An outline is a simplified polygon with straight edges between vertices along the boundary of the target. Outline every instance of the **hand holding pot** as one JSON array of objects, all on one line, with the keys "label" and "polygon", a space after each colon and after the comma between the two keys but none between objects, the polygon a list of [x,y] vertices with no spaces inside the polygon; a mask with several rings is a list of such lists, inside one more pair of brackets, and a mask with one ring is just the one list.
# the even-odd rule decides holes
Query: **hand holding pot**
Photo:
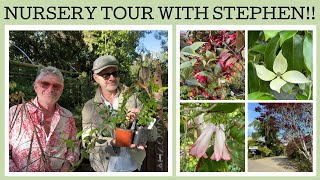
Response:
[{"label": "hand holding pot", "polygon": [[111,145],[115,147],[120,147],[116,144],[116,140],[114,139],[112,139],[110,143]]},{"label": "hand holding pot", "polygon": [[147,148],[147,145],[143,146],[141,145],[137,146],[136,144],[131,144],[130,148],[131,147],[132,148],[136,148],[142,150],[143,150]]}]

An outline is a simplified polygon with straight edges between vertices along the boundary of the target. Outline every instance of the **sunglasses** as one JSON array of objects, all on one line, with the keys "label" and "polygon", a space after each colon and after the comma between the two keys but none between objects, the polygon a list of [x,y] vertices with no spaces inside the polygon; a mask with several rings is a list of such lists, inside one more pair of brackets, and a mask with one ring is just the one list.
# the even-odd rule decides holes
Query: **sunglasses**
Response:
[{"label": "sunglasses", "polygon": [[111,73],[97,74],[100,76],[104,78],[105,79],[109,79],[111,75],[116,78],[119,76],[118,71],[115,71]]},{"label": "sunglasses", "polygon": [[51,88],[55,91],[60,91],[63,87],[63,85],[55,83],[44,81],[39,81],[37,82],[40,86],[41,87],[45,89],[47,89],[51,86],[53,87]]}]

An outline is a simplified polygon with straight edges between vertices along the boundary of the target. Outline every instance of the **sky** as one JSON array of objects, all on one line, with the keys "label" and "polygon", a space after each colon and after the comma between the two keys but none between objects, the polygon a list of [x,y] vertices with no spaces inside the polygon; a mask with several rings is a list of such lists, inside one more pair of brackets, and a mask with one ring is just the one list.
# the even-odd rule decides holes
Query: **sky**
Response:
[{"label": "sky", "polygon": [[154,32],[156,31],[151,31],[151,33],[150,34],[146,34],[146,36],[144,38],[140,39],[140,44],[142,43],[146,49],[147,49],[151,52],[159,52],[161,51],[161,47],[160,40],[155,39],[154,36]]},{"label": "sky", "polygon": [[[249,124],[255,120],[255,118],[259,117],[260,115],[260,113],[256,112],[255,113],[255,108],[259,106],[259,104],[257,103],[248,103],[248,120]],[[250,138],[252,131],[253,133],[254,128],[253,130],[253,127],[249,127],[248,125],[248,135]]]}]

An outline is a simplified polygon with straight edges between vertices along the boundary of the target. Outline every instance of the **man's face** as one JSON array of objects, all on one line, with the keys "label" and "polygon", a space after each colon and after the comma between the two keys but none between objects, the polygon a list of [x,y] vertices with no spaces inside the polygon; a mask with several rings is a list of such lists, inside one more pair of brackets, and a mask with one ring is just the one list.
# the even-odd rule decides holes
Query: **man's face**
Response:
[{"label": "man's face", "polygon": [[63,83],[58,76],[50,74],[45,76],[44,76],[35,82],[34,87],[34,89],[37,95],[38,99],[41,105],[45,105],[54,104],[58,101],[63,91],[63,87],[64,87]]},{"label": "man's face", "polygon": [[110,68],[106,68],[97,74],[93,74],[95,75],[93,76],[95,80],[100,86],[103,89],[109,92],[115,92],[118,87],[120,79],[118,75],[118,69],[114,67],[108,67]]}]

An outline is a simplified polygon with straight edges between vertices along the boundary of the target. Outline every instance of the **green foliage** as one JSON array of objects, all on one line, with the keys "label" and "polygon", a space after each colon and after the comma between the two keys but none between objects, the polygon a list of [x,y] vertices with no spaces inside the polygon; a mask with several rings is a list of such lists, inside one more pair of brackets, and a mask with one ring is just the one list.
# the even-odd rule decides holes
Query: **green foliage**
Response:
[{"label": "green foliage", "polygon": [[259,92],[252,92],[254,93],[250,93],[248,96],[248,99],[255,100],[276,100],[276,98],[272,95],[267,93]]},{"label": "green foliage", "polygon": [[244,32],[240,31],[187,31],[185,34],[181,32],[180,55],[180,99],[203,100],[208,99],[212,100],[225,99],[244,99],[244,61],[243,57],[244,51]]},{"label": "green foliage", "polygon": [[[222,160],[218,161],[210,160],[212,159],[208,158],[206,159],[202,157],[200,159],[196,168],[198,172],[228,172],[228,165],[227,161]],[[211,157],[214,151],[213,150],[213,146],[210,146],[208,149],[207,153],[208,157]]]},{"label": "green foliage", "polygon": [[[139,39],[145,35],[146,31],[128,31],[130,30],[114,31],[108,30],[106,31],[83,31],[83,36],[84,41],[88,47],[89,51],[93,53],[97,56],[108,55],[106,54],[113,55],[119,61],[121,74],[129,74],[130,67],[135,59],[139,57],[139,55],[136,51],[136,49],[139,45]],[[129,78],[122,78],[123,81]],[[127,85],[132,82],[126,82]]]},{"label": "green foliage", "polygon": [[[248,36],[248,42],[249,46],[248,55],[248,85],[249,99],[254,100],[261,100],[286,99],[305,100],[312,99],[312,60],[312,31],[249,31]],[[273,68],[276,58],[281,52],[286,60],[288,65],[285,72],[295,71],[296,74],[282,72],[281,78],[285,79],[285,82],[278,79],[272,81],[272,83],[258,78],[255,65],[260,65],[266,67],[269,71],[274,72]],[[302,76],[306,77],[309,80],[303,82],[304,86],[302,87],[300,82],[296,82],[297,80],[302,78]],[[275,90],[275,85],[279,86],[282,89]],[[254,93],[260,93],[259,96],[252,94]],[[295,78],[288,78],[289,75]],[[274,66],[279,67],[279,64]],[[281,74],[277,74],[278,77]],[[266,93],[263,96],[262,93]]]},{"label": "green foliage", "polygon": [[272,149],[271,151],[268,147],[264,146],[262,147],[258,147],[259,152],[260,150],[261,156],[266,157],[268,157],[272,155]]},{"label": "green foliage", "polygon": [[311,172],[312,170],[312,165],[299,151],[298,147],[302,149],[301,144],[297,138],[295,141],[296,142],[290,141],[288,144],[285,149],[285,150],[287,157],[295,161],[298,166],[298,170],[302,172]]},{"label": "green foliage", "polygon": [[[235,165],[239,168],[240,168],[243,173],[245,170],[245,147],[244,142],[239,141],[235,140],[229,140],[227,141],[228,147],[229,147],[231,151],[230,152],[231,158],[234,164]],[[243,130],[244,132],[244,127]],[[244,135],[243,136],[244,138]]]},{"label": "green foliage", "polygon": [[80,72],[90,70],[93,64],[87,63],[87,60],[91,60],[95,57],[93,53],[88,51],[88,47],[83,40],[83,35],[82,31],[10,31],[9,35],[10,41],[10,45],[9,49],[10,53],[10,61],[13,60],[21,62],[31,63],[30,60],[35,64],[41,64],[46,66],[50,65],[65,70],[74,72],[74,70]]},{"label": "green foliage", "polygon": [[[115,130],[117,126],[118,127],[122,129],[126,129],[130,128],[129,126],[129,122],[127,118],[127,116],[129,112],[127,108],[126,109],[126,104],[128,100],[134,93],[133,88],[129,88],[123,92],[123,100],[121,104],[119,104],[118,110],[115,110],[106,106],[99,104],[101,103],[96,103],[96,105],[99,109],[100,108],[99,114],[103,120],[103,124],[106,126],[108,126],[112,129]],[[103,128],[99,134],[106,131],[106,128]]]},{"label": "green foliage", "polygon": [[273,155],[278,156],[279,156],[284,154],[285,146],[281,144],[276,144],[272,146],[270,146],[270,150],[271,150]]}]

